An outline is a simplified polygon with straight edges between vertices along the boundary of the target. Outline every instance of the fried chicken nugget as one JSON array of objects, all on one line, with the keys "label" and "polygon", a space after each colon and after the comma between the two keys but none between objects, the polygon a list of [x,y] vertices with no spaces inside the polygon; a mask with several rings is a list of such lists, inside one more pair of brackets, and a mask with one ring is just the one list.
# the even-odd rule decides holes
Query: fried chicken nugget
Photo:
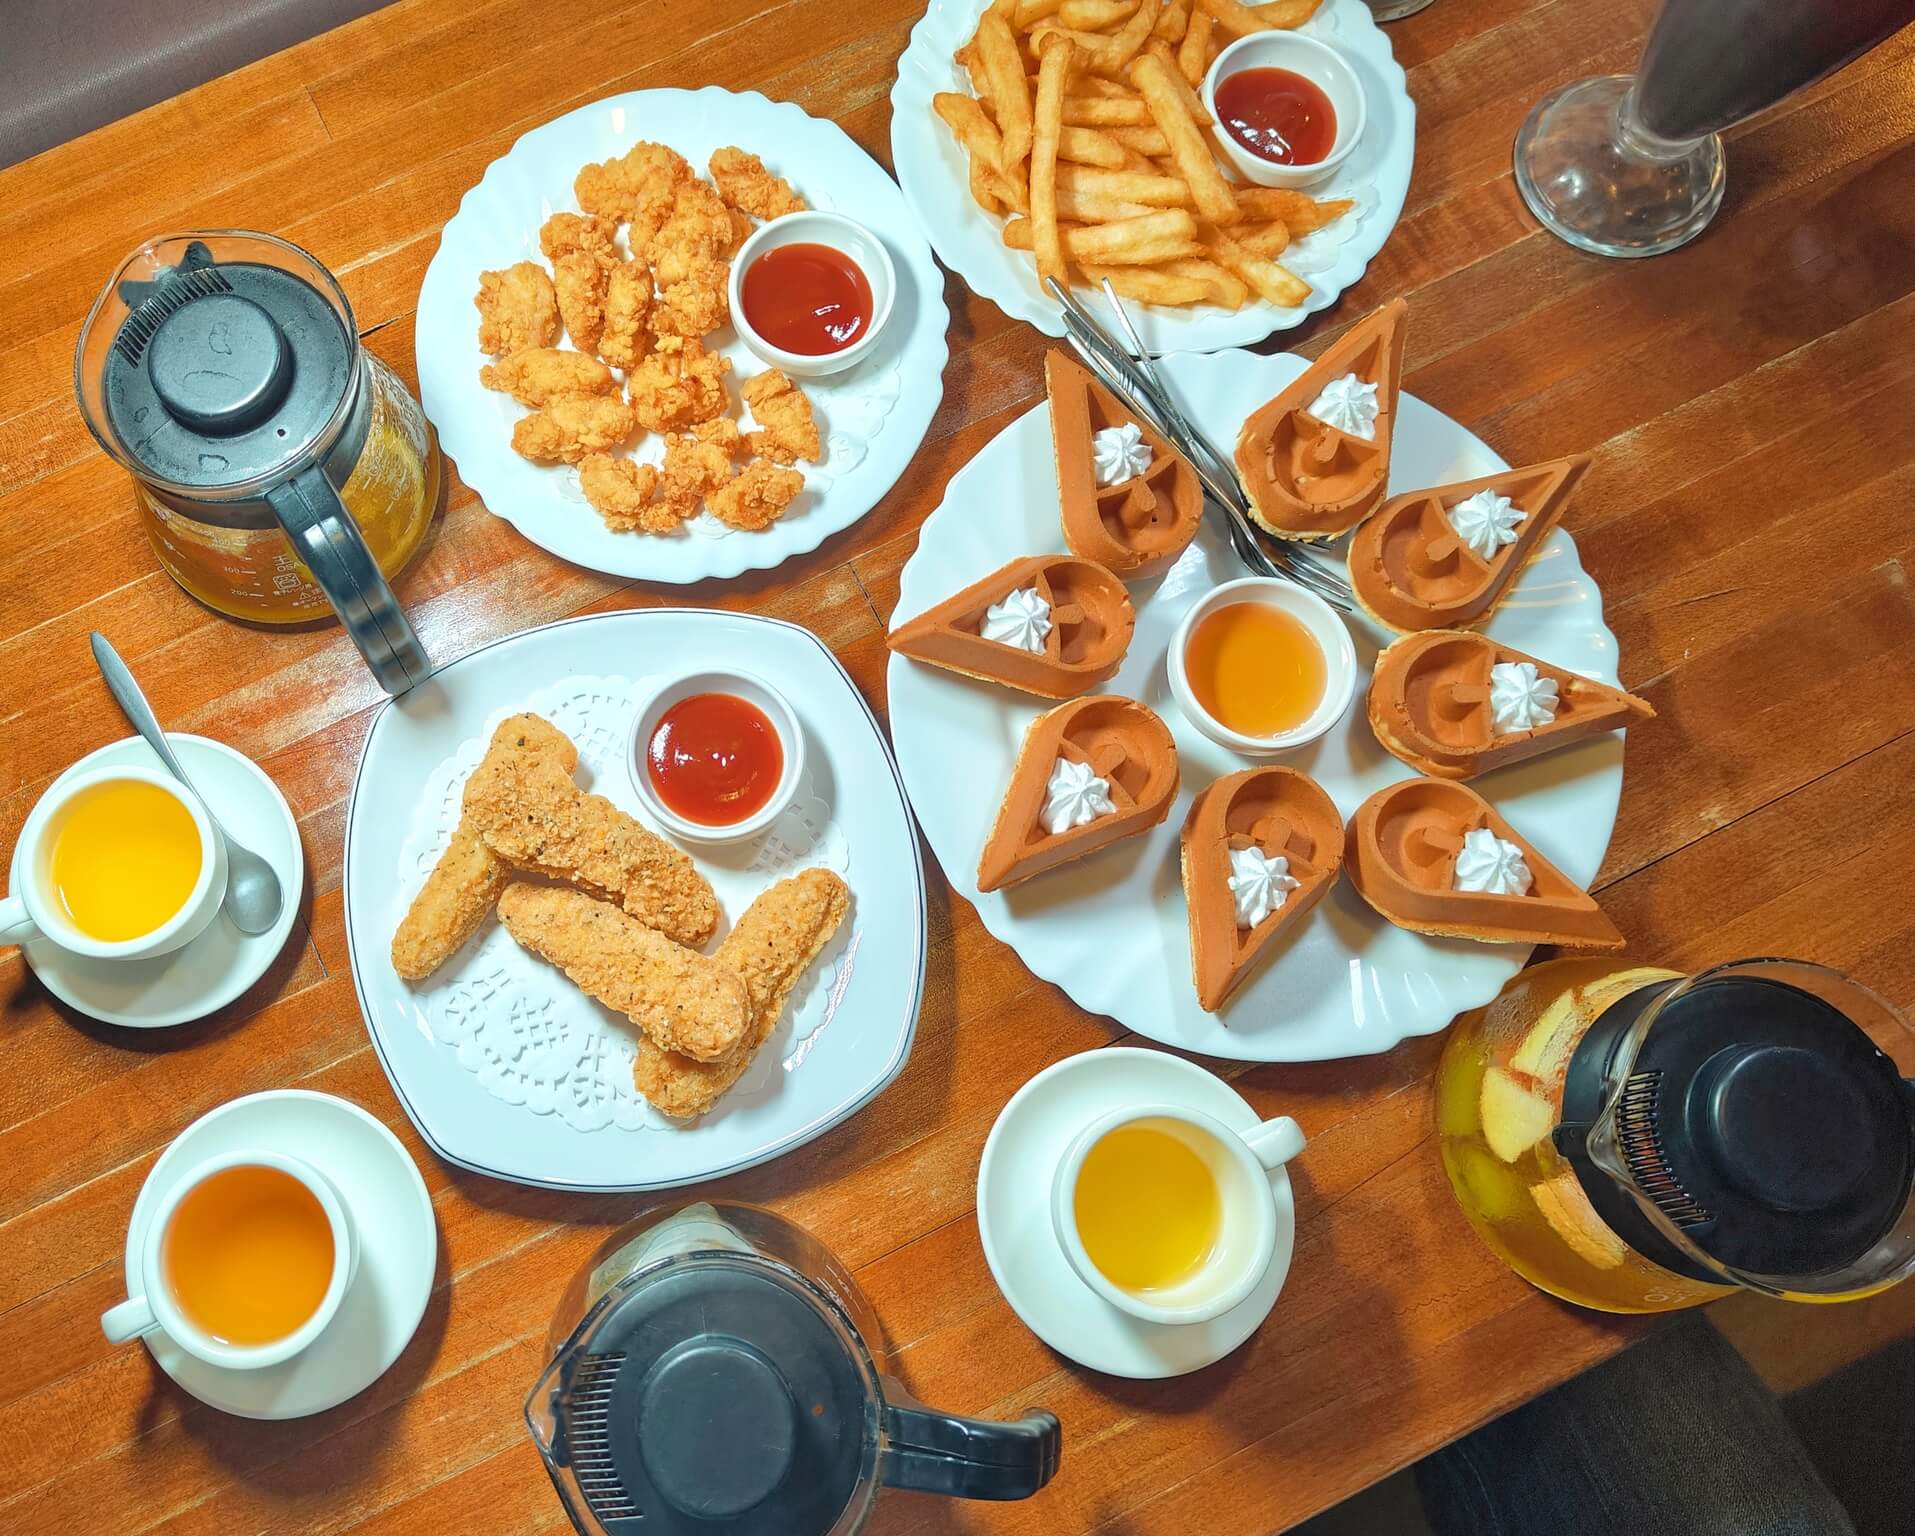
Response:
[{"label": "fried chicken nugget", "polygon": [[609,528],[618,532],[671,533],[683,521],[668,508],[653,503],[653,495],[659,480],[658,468],[650,464],[640,464],[625,458],[601,454],[587,456],[579,465],[581,491]]},{"label": "fried chicken nugget", "polygon": [[652,352],[628,374],[627,388],[638,423],[649,431],[662,434],[677,431],[727,413],[724,377],[732,365],[721,353],[709,352],[697,338],[660,336]]},{"label": "fried chicken nugget", "polygon": [[675,187],[670,214],[643,247],[642,254],[651,263],[658,286],[663,289],[693,276],[706,263],[720,258],[731,242],[733,233],[730,211],[711,185],[692,176]]},{"label": "fried chicken nugget", "polygon": [[[452,956],[478,927],[510,879],[509,869],[484,843],[471,819],[462,815],[452,837],[395,932],[390,950],[395,973],[409,980],[423,980]],[[524,714],[507,719],[495,732],[487,752],[546,753],[569,774],[576,766],[576,750],[571,741],[537,715]]]},{"label": "fried chicken nugget", "polygon": [[616,394],[620,388],[614,374],[603,363],[585,353],[548,347],[526,348],[480,370],[480,381],[485,388],[508,393],[521,404],[539,408],[558,398]]},{"label": "fried chicken nugget", "polygon": [[804,475],[795,469],[779,468],[762,459],[753,459],[743,471],[707,497],[707,504],[716,517],[729,527],[746,531],[761,531],[779,518],[804,485]]},{"label": "fried chicken nugget", "polygon": [[597,352],[607,322],[608,272],[594,255],[580,250],[560,254],[554,261],[554,280],[559,311],[568,336],[583,353]]},{"label": "fried chicken nugget", "polygon": [[798,460],[818,461],[821,453],[820,437],[809,400],[782,371],[770,369],[745,382],[740,392],[762,430],[750,433],[747,440],[753,453],[780,465],[789,465]]},{"label": "fried chicken nugget", "polygon": [[723,449],[729,458],[736,459],[745,456],[745,444],[742,430],[734,419],[728,416],[717,416],[709,420],[694,424],[690,429],[691,435],[701,442],[713,444]]},{"label": "fried chicken nugget", "polygon": [[464,812],[494,853],[516,868],[566,882],[594,896],[617,902],[628,915],[684,945],[701,946],[715,929],[719,910],[711,887],[687,856],[603,798],[578,789],[563,761],[547,750],[490,749],[464,787]]},{"label": "fried chicken nugget", "polygon": [[806,204],[785,180],[770,173],[760,157],[735,146],[725,146],[714,151],[709,160],[710,173],[724,202],[757,218],[767,220],[805,209]]},{"label": "fried chicken nugget", "polygon": [[676,943],[609,904],[572,890],[515,882],[507,885],[497,901],[500,920],[518,944],[556,967],[589,996],[631,1020],[658,1047],[705,1063],[720,1060],[736,1048],[753,1016],[745,983],[727,964]]},{"label": "fried chicken nugget", "polygon": [[607,363],[629,372],[645,357],[651,346],[651,337],[647,323],[654,301],[652,276],[642,261],[620,263],[610,272],[604,307],[604,325],[597,344],[600,355]]},{"label": "fried chicken nugget", "polygon": [[850,892],[842,878],[827,869],[813,868],[773,885],[753,902],[714,953],[713,959],[733,969],[745,984],[752,1014],[744,1035],[728,1055],[709,1063],[658,1046],[642,1037],[634,1065],[634,1086],[654,1107],[669,1116],[686,1120],[706,1113],[738,1079],[775,1029],[789,993],[841,924],[850,906]]},{"label": "fried chicken nugget", "polygon": [[672,334],[701,338],[726,324],[730,317],[728,294],[729,264],[722,260],[701,258],[689,267],[683,277],[659,290],[652,313],[652,328],[658,334]]},{"label": "fried chicken nugget", "polygon": [[481,350],[497,358],[528,348],[551,346],[558,338],[558,310],[553,282],[541,266],[529,260],[501,270],[482,272],[474,302],[480,314],[479,343]]},{"label": "fried chicken nugget", "polygon": [[552,260],[569,253],[587,254],[609,271],[623,260],[616,245],[618,222],[606,217],[559,212],[547,219],[540,231],[541,251]]},{"label": "fried chicken nugget", "polygon": [[733,474],[729,455],[722,446],[686,435],[671,433],[666,436],[666,450],[661,469],[656,503],[681,521],[696,515],[701,505],[730,481]]},{"label": "fried chicken nugget", "polygon": [[678,182],[693,175],[690,165],[679,153],[662,144],[640,141],[620,157],[582,167],[575,177],[574,191],[583,210],[630,224],[629,238],[633,251],[640,252],[670,211]]},{"label": "fried chicken nugget", "polygon": [[604,452],[630,438],[634,428],[634,412],[624,399],[616,394],[609,396],[569,397],[555,399],[514,425],[511,446],[524,457],[539,462],[577,463],[589,454]]}]

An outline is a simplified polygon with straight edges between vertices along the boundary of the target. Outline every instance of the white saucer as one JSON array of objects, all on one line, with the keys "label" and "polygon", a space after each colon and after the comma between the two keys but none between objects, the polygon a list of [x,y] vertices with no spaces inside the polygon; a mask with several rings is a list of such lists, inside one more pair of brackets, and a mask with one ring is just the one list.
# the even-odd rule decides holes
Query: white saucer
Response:
[{"label": "white saucer", "polygon": [[1261,1117],[1225,1082],[1184,1059],[1146,1048],[1106,1048],[1086,1052],[1055,1064],[1028,1081],[999,1115],[984,1148],[978,1177],[977,1210],[982,1247],[994,1278],[1017,1316],[1052,1349],[1091,1369],[1134,1379],[1156,1379],[1184,1374],[1212,1364],[1240,1346],[1271,1312],[1286,1277],[1294,1246],[1294,1204],[1288,1174],[1281,1167],[1269,1174],[1276,1211],[1276,1246],[1270,1268],[1256,1290],[1236,1308],[1209,1322],[1171,1325],[1146,1322],[1121,1312],[1091,1291],[1071,1268],[1051,1226],[1050,1192],[1055,1170],[1074,1136],[1099,1115],[1131,1103],[1169,1103],[1205,1113],[1237,1130],[1250,1130]]},{"label": "white saucer", "polygon": [[304,1159],[329,1177],[351,1214],[359,1242],[358,1271],[335,1317],[313,1345],[283,1364],[254,1371],[212,1366],[185,1352],[160,1330],[144,1338],[156,1361],[182,1388],[217,1409],[246,1418],[272,1420],[300,1417],[329,1409],[364,1390],[389,1368],[413,1336],[432,1291],[438,1240],[431,1200],[418,1170],[398,1139],[372,1115],[342,1098],[304,1090],[272,1090],[230,1101],[188,1126],[161,1157],[143,1185],[129,1224],[126,1267],[129,1286],[133,1285],[147,1221],[174,1178],[211,1157],[234,1151],[266,1148]]},{"label": "white saucer", "polygon": [[[176,755],[218,819],[234,838],[259,853],[275,868],[286,899],[279,919],[267,933],[250,937],[239,933],[224,912],[193,942],[167,955],[136,961],[102,961],[73,955],[42,938],[22,946],[26,961],[50,993],[78,1011],[106,1023],[138,1028],[174,1026],[202,1018],[235,999],[262,976],[279,955],[297,921],[303,893],[305,865],[297,826],[288,804],[270,777],[250,759],[223,743],[185,733],[167,733]],[[104,765],[135,764],[163,770],[159,757],[139,737],[132,737],[107,745],[72,764],[54,783]],[[17,880],[18,850],[8,884]]]}]

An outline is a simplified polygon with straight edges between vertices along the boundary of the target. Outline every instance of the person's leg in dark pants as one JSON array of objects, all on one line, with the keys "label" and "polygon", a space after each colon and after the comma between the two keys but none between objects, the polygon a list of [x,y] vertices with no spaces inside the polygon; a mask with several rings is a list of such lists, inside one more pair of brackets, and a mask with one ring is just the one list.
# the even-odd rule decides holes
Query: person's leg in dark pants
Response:
[{"label": "person's leg in dark pants", "polygon": [[1820,1478],[1776,1401],[1735,1351],[1698,1316],[1673,1323],[1615,1359],[1510,1413],[1419,1463],[1415,1473],[1430,1525],[1439,1536],[1855,1536],[1850,1519]]}]

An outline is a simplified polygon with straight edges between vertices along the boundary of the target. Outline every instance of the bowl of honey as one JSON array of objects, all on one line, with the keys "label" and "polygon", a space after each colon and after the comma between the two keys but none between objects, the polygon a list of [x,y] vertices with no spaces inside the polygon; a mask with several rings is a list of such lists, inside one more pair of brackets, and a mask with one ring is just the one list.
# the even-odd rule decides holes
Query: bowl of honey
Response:
[{"label": "bowl of honey", "polygon": [[793,800],[804,769],[804,736],[795,711],[781,693],[760,679],[740,671],[705,669],[676,678],[656,690],[635,715],[628,758],[633,784],[645,808],[665,830],[683,840],[705,843],[736,842],[762,833]]},{"label": "bowl of honey", "polygon": [[1326,602],[1301,588],[1274,579],[1254,577],[1219,584],[1190,609],[1174,633],[1166,662],[1170,689],[1185,717],[1209,739],[1245,756],[1268,756],[1301,747],[1322,737],[1344,716],[1355,694],[1358,671],[1353,643],[1342,619]]}]

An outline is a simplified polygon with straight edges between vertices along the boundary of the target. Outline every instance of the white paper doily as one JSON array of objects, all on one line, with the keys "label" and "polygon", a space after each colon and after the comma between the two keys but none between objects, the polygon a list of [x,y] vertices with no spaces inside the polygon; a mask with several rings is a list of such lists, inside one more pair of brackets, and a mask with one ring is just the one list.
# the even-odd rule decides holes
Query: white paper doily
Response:
[{"label": "white paper doily", "polygon": [[[669,1129],[678,1124],[651,1108],[631,1084],[637,1034],[629,1020],[587,997],[555,968],[523,950],[491,915],[463,948],[415,990],[419,1015],[434,1041],[495,1098],[533,1114],[555,1116],[574,1129]],[[492,730],[510,714],[528,711],[544,716],[579,747],[578,783],[646,822],[625,761],[632,721],[641,700],[665,679],[659,673],[648,677],[579,676],[541,690],[514,708],[499,710],[430,774],[397,860],[394,878],[409,903],[449,841],[459,816],[464,784],[484,754]],[[746,843],[690,850],[696,863],[713,885],[722,913],[715,943],[756,895],[775,882],[808,867],[828,867],[851,882],[848,842],[807,775],[792,805],[762,835]],[[793,991],[775,1032],[724,1102],[749,1102],[771,1091],[780,1072],[796,1070],[837,1009],[839,962],[857,925],[847,921]]]}]

